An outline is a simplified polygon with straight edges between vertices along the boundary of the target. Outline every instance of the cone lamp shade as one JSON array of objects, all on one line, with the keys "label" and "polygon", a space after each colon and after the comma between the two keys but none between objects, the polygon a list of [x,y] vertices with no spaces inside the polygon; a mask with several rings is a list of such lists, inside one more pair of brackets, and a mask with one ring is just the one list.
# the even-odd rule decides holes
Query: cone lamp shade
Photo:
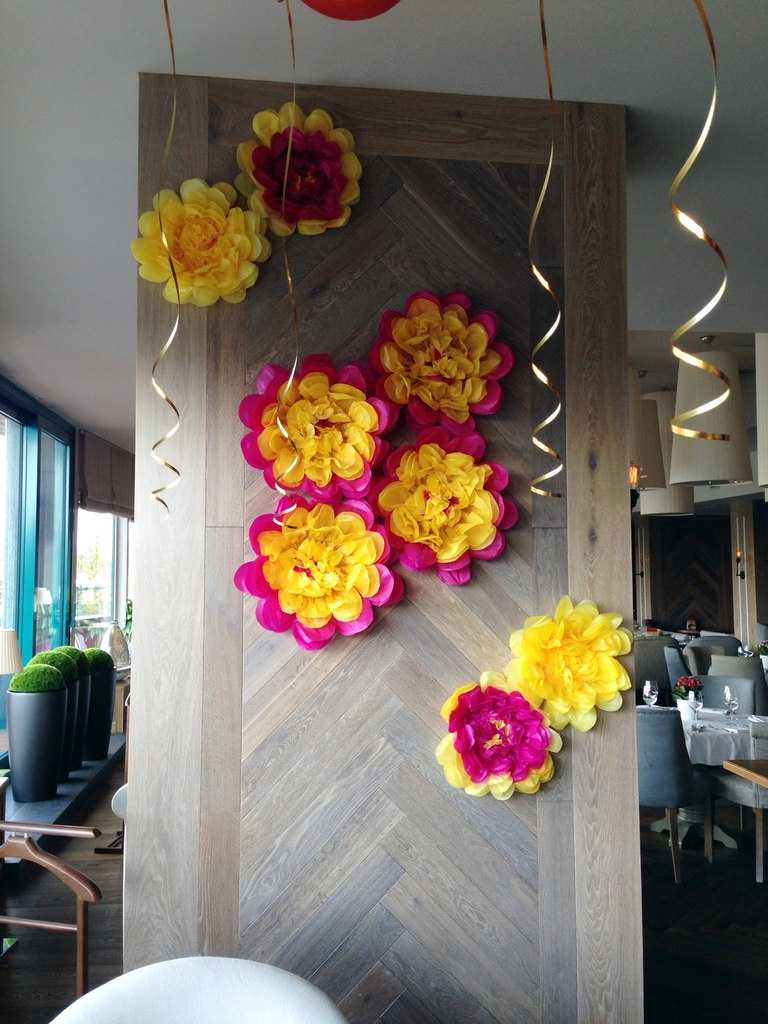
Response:
[{"label": "cone lamp shade", "polygon": [[[694,492],[692,487],[684,485],[673,485],[657,489],[645,490],[640,494],[640,515],[692,515],[694,511]],[[665,480],[669,481],[672,445],[672,435],[669,422],[675,411],[675,391],[660,391],[644,395],[644,401],[654,401],[656,405],[661,452],[665,476]]]},{"label": "cone lamp shade", "polygon": [[0,629],[0,675],[11,674],[21,671],[22,664],[16,632],[14,629]]},{"label": "cone lamp shade", "polygon": [[[669,484],[691,484],[728,483],[750,481],[752,477],[738,364],[734,353],[725,351],[706,351],[696,353],[699,358],[720,368],[730,380],[730,395],[725,403],[685,424],[694,429],[710,433],[729,434],[730,441],[717,441],[683,437],[673,433],[670,477]],[[715,398],[723,389],[723,382],[696,368],[681,362],[678,373],[675,414],[680,414]]]},{"label": "cone lamp shade", "polygon": [[[768,344],[768,333],[757,333],[755,337],[756,354],[755,363],[755,388],[757,399],[757,483],[761,486],[768,486],[768,400]],[[765,499],[768,501],[768,492]]]}]

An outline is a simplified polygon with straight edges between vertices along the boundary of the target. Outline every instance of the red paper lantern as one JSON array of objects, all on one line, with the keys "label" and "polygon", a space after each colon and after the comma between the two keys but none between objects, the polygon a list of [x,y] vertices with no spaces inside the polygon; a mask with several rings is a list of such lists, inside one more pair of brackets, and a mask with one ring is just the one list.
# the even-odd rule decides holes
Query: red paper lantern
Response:
[{"label": "red paper lantern", "polygon": [[302,0],[305,4],[317,12],[334,19],[345,20],[363,20],[373,18],[384,13],[396,5],[400,0]]}]

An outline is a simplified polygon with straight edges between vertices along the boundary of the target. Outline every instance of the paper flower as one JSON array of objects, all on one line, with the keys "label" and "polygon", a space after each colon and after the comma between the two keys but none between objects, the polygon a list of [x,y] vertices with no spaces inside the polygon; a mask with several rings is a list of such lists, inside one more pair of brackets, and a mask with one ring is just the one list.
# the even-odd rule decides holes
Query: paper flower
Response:
[{"label": "paper flower", "polygon": [[284,497],[278,504],[275,515],[266,514],[256,518],[250,527],[250,541],[257,558],[241,566],[235,576],[235,584],[241,590],[259,598],[255,617],[264,628],[278,632],[291,629],[296,642],[306,650],[320,650],[338,633],[351,636],[368,628],[374,620],[374,607],[392,604],[399,600],[403,591],[402,580],[385,566],[391,552],[384,531],[375,527],[373,510],[365,501],[354,500],[334,505],[323,503],[311,504],[298,497]]},{"label": "paper flower", "polygon": [[555,775],[551,753],[561,750],[562,742],[558,733],[550,729],[546,715],[533,707],[520,692],[514,691],[500,673],[484,672],[479,682],[459,687],[444,704],[441,712],[450,730],[434,751],[448,783],[472,796],[483,796],[489,793],[499,800],[509,799],[515,791],[532,795]]},{"label": "paper flower", "polygon": [[[342,227],[349,221],[352,205],[358,201],[360,194],[358,182],[363,170],[354,151],[354,138],[348,130],[335,127],[331,116],[324,110],[316,109],[306,116],[298,105],[286,102],[279,111],[265,110],[254,115],[252,124],[255,138],[237,146],[237,161],[241,171],[234,184],[248,198],[251,209],[261,216],[268,218],[270,229],[278,236],[290,236],[296,229],[303,235],[319,235],[329,228]],[[293,131],[284,207],[283,193],[291,127]]]},{"label": "paper flower", "polygon": [[574,607],[570,597],[565,596],[559,601],[554,617],[542,616],[527,619],[523,628],[511,634],[510,642],[513,658],[507,669],[507,677],[511,685],[519,689],[535,707],[542,707],[556,730],[571,724],[580,731],[589,731],[597,721],[597,709],[609,712],[618,710],[622,705],[621,691],[631,688],[630,677],[618,658],[629,653],[632,646],[632,637],[628,629],[621,627],[622,617],[615,613],[600,613],[594,602],[582,601]]},{"label": "paper flower", "polygon": [[[266,223],[252,211],[244,211],[234,206],[236,190],[226,182],[210,187],[200,179],[190,179],[182,183],[179,196],[173,190],[163,190],[154,196],[153,211],[144,212],[139,219],[140,237],[131,243],[131,252],[139,264],[139,275],[148,281],[165,284],[163,295],[168,302],[177,303],[177,294],[171,273],[168,251],[171,255],[178,279],[180,302],[209,307],[220,299],[230,303],[240,303],[259,276],[259,266],[271,255],[271,246],[265,235]],[[169,246],[167,251],[162,238],[159,213]]]},{"label": "paper flower", "polygon": [[405,313],[388,310],[380,321],[378,338],[370,356],[374,368],[381,376],[378,385],[379,393],[401,406],[407,406],[409,421],[416,429],[438,423],[454,432],[468,433],[474,430],[473,414],[489,415],[497,411],[501,400],[501,390],[498,381],[510,371],[514,364],[514,356],[506,344],[496,340],[498,318],[494,312],[484,311],[473,314],[469,297],[462,292],[449,293],[441,299],[426,290],[414,294],[407,300]]},{"label": "paper flower", "polygon": [[[267,483],[275,489],[277,480],[284,489],[303,489],[318,500],[332,500],[341,494],[353,497],[364,497],[370,489],[372,470],[388,452],[390,446],[379,437],[391,428],[398,416],[392,404],[366,395],[369,385],[360,368],[352,363],[337,370],[329,355],[313,355],[304,360],[289,388],[284,387],[289,377],[288,369],[275,364],[265,365],[256,378],[257,393],[246,397],[240,405],[239,417],[251,432],[242,439],[242,449],[247,463],[264,472]],[[281,422],[290,437],[285,437],[278,423],[278,401]]]},{"label": "paper flower", "polygon": [[506,544],[502,530],[511,528],[518,521],[519,513],[514,501],[501,495],[508,483],[508,473],[499,463],[481,461],[485,451],[485,440],[477,433],[453,437],[444,428],[435,427],[422,431],[414,445],[399,448],[390,455],[386,464],[386,477],[378,491],[378,506],[385,515],[391,540],[405,568],[423,570],[436,566],[439,579],[450,585],[462,585],[471,579],[471,558],[490,560],[501,554]]}]

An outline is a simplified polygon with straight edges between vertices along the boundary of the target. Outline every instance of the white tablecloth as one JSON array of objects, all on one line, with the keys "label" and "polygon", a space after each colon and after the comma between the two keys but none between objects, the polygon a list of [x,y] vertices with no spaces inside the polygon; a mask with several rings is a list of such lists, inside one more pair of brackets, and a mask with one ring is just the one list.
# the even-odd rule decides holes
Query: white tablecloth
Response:
[{"label": "white tablecloth", "polygon": [[683,720],[684,736],[690,759],[693,764],[716,765],[721,766],[726,760],[751,758],[751,750],[748,717],[727,716],[711,710],[702,710],[699,714],[699,722],[702,727],[701,731],[693,732],[689,721]]}]

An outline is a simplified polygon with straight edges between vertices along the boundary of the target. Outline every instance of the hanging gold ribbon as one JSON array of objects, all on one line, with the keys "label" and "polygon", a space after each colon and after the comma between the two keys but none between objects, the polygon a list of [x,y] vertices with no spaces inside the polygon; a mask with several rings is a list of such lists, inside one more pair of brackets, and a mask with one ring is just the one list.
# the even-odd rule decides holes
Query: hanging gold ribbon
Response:
[{"label": "hanging gold ribbon", "polygon": [[671,351],[678,360],[702,371],[721,381],[724,386],[723,391],[712,399],[691,409],[675,415],[670,422],[672,432],[680,436],[713,441],[730,441],[730,435],[703,431],[681,425],[715,409],[727,401],[730,395],[730,380],[720,368],[678,347],[677,342],[717,306],[726,290],[728,277],[726,259],[719,245],[695,219],[675,204],[675,197],[680,187],[698,158],[710,132],[716,108],[718,85],[718,73],[717,56],[714,38],[703,0],[693,0],[708,41],[713,73],[713,92],[707,115],[701,132],[693,148],[671,184],[669,191],[669,197],[673,215],[682,227],[708,246],[719,257],[723,270],[723,278],[719,287],[706,304],[671,334]]},{"label": "hanging gold ribbon", "polygon": [[[156,378],[158,368],[173,344],[180,325],[180,290],[177,275],[164,228],[160,204],[158,204],[158,216],[161,238],[168,255],[169,265],[177,300],[175,318],[169,334],[153,363],[151,373],[151,386],[160,399],[165,402],[175,416],[175,422],[171,428],[151,446],[151,456],[154,461],[174,476],[172,480],[150,491],[152,496],[169,514],[169,507],[166,501],[161,495],[175,487],[181,482],[181,471],[158,453],[159,448],[177,434],[181,425],[181,417],[178,407]],[[166,173],[174,138],[177,112],[177,82],[175,48],[168,0],[163,0],[164,19],[170,56],[172,93],[171,112],[162,156],[159,176],[161,187]]]},{"label": "hanging gold ribbon", "polygon": [[560,416],[562,409],[561,394],[535,360],[538,354],[557,331],[562,317],[561,307],[555,291],[534,260],[533,251],[533,242],[541,210],[548,191],[554,161],[555,137],[557,122],[557,110],[554,99],[552,73],[547,38],[544,9],[544,0],[539,0],[539,15],[543,53],[552,123],[552,135],[546,173],[531,218],[528,235],[529,255],[531,271],[536,280],[552,299],[555,307],[556,315],[546,332],[534,345],[531,352],[531,366],[534,375],[554,397],[555,405],[551,412],[532,428],[531,440],[534,446],[557,463],[553,468],[535,477],[530,484],[530,489],[533,494],[545,497],[562,497],[561,493],[539,486],[563,472],[563,463],[558,451],[539,437],[540,432],[550,425]]},{"label": "hanging gold ribbon", "polygon": [[[290,395],[300,359],[300,316],[287,249],[287,237],[284,237],[282,250],[284,269],[289,302],[291,309],[291,319],[294,338],[294,356],[290,373],[288,378],[278,391],[278,403],[276,415],[276,423],[281,434],[294,450],[294,456],[290,464],[275,481],[275,487],[284,498],[290,492],[280,484],[296,467],[300,461],[300,456],[284,421],[283,403]],[[277,0],[285,5],[291,58],[292,76],[292,110],[282,188],[281,215],[285,221],[287,189],[290,164],[293,143],[294,119],[297,98],[295,33],[290,0]],[[277,527],[283,527],[285,518],[298,507],[295,502],[273,519]]]}]

